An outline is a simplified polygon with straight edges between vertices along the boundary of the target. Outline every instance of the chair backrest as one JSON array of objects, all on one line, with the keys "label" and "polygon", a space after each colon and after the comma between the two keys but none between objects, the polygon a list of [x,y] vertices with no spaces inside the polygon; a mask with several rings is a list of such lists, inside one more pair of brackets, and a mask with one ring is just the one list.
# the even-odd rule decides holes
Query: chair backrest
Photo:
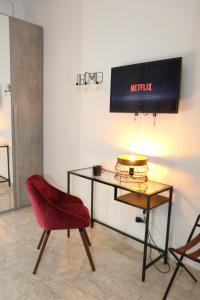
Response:
[{"label": "chair backrest", "polygon": [[[197,227],[200,227],[199,220],[200,222],[200,216],[199,214],[195,222],[188,239],[186,243],[182,246],[176,249],[175,248],[175,252],[181,255],[183,255],[192,260],[200,263],[200,258],[199,260],[200,254],[200,233],[198,233],[194,238],[193,236],[195,231]],[[199,248],[195,247],[199,244]],[[190,251],[189,253],[187,252]]]},{"label": "chair backrest", "polygon": [[[80,223],[82,227],[87,227],[90,223],[90,219],[89,215],[88,210],[83,204],[81,200],[74,196],[65,193],[57,189],[48,183],[42,176],[38,175],[33,175],[26,180],[26,184],[28,195],[32,205],[38,224],[44,229],[49,230],[60,229],[62,226],[62,218],[61,213],[68,217],[68,226],[72,226],[69,228],[79,228]],[[73,200],[70,204],[70,199]]]},{"label": "chair backrest", "polygon": [[42,176],[38,175],[33,175],[26,180],[26,185],[29,198],[35,213],[36,218],[38,223],[42,228],[47,229],[48,225],[47,226],[48,220],[47,221],[48,216],[48,210],[53,209],[50,204],[54,202],[57,198],[59,195],[59,191],[58,191],[51,186]]}]

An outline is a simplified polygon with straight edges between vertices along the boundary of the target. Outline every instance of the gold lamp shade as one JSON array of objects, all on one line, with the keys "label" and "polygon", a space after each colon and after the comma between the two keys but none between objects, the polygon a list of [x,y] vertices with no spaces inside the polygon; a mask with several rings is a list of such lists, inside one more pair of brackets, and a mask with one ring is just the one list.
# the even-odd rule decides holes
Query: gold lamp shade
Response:
[{"label": "gold lamp shade", "polygon": [[117,158],[117,163],[128,166],[138,166],[147,165],[148,158],[144,156],[140,156],[139,154],[139,156],[131,155],[123,154],[125,155],[119,155]]},{"label": "gold lamp shade", "polygon": [[123,155],[119,155],[117,158],[117,162],[115,168],[116,172],[115,177],[115,179],[121,182],[134,183],[143,183],[147,181],[148,179],[147,175],[148,171],[148,167],[147,164],[148,158],[144,156],[138,155],[131,155],[125,154]]}]

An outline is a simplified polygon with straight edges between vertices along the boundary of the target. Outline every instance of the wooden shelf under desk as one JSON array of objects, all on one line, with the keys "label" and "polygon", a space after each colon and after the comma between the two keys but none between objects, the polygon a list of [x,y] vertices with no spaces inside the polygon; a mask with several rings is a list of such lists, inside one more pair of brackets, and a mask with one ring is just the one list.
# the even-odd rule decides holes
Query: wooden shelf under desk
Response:
[{"label": "wooden shelf under desk", "polygon": [[[118,196],[115,200],[129,205],[134,206],[138,208],[145,209],[147,208],[147,198],[145,195],[134,193],[128,193],[121,196]],[[155,195],[150,197],[150,209],[152,209],[161,205],[168,202],[170,200],[166,197],[161,195]]]}]

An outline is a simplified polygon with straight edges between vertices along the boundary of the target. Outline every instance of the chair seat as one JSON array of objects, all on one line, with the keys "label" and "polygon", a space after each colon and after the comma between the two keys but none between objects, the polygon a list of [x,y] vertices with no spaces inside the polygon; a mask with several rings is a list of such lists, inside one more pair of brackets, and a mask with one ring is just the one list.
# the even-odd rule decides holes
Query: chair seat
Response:
[{"label": "chair seat", "polygon": [[65,204],[63,208],[61,207],[57,207],[53,208],[53,212],[50,207],[46,208],[46,209],[43,226],[40,226],[44,228],[42,229],[51,230],[70,229],[74,229],[85,228],[90,226],[90,217],[88,209],[82,204],[77,204]]},{"label": "chair seat", "polygon": [[187,257],[193,260],[199,259],[198,258],[200,255],[200,248],[190,253],[188,253],[186,252],[190,250],[194,247],[199,243],[200,243],[200,234],[199,234],[196,236],[190,241],[184,245],[176,249],[174,249],[175,253],[182,255],[183,254]]},{"label": "chair seat", "polygon": [[198,261],[199,263],[199,259],[198,259],[200,256],[200,249],[197,250],[191,253],[186,254],[187,257],[195,261]]}]

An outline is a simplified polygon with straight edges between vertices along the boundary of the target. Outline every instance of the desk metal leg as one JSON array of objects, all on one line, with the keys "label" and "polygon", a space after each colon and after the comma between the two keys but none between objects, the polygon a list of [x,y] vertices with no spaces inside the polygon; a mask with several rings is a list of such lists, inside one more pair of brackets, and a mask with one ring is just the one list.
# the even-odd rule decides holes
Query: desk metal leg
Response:
[{"label": "desk metal leg", "polygon": [[7,163],[8,177],[8,183],[10,187],[10,168],[9,155],[9,148],[7,145]]},{"label": "desk metal leg", "polygon": [[67,172],[67,193],[70,194],[70,174],[71,173]]},{"label": "desk metal leg", "polygon": [[146,264],[147,256],[148,240],[149,223],[150,206],[150,198],[151,197],[147,196],[147,203],[146,216],[145,233],[144,246],[143,257],[143,261],[142,276],[142,280],[144,283],[145,279]]},{"label": "desk metal leg", "polygon": [[[67,172],[67,193],[70,194],[70,174],[71,173]],[[67,235],[69,239],[70,237],[70,229],[67,229]]]},{"label": "desk metal leg", "polygon": [[114,187],[114,200],[117,200],[117,189],[118,188]]},{"label": "desk metal leg", "polygon": [[171,212],[172,200],[173,188],[170,189],[169,198],[168,210],[167,225],[166,236],[165,247],[165,251],[164,264],[167,264],[168,258],[168,250],[169,234],[170,226]]},{"label": "desk metal leg", "polygon": [[92,179],[91,184],[91,228],[95,227],[94,226],[93,215],[93,207],[94,209],[93,205],[94,193],[94,182]]}]

